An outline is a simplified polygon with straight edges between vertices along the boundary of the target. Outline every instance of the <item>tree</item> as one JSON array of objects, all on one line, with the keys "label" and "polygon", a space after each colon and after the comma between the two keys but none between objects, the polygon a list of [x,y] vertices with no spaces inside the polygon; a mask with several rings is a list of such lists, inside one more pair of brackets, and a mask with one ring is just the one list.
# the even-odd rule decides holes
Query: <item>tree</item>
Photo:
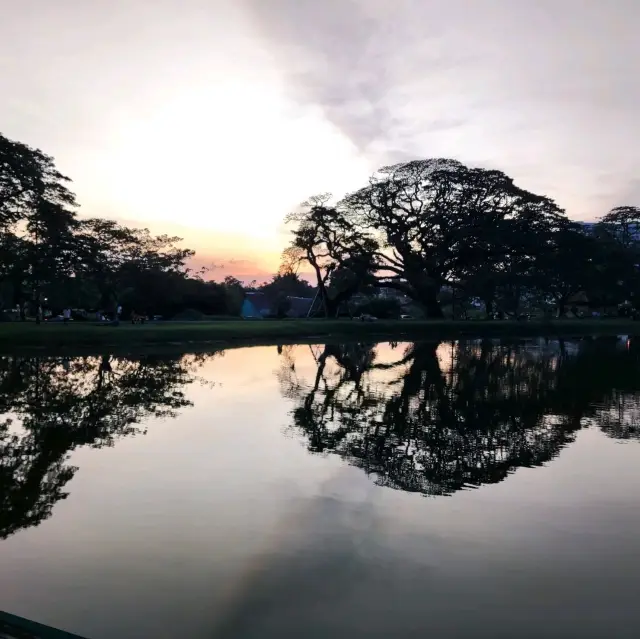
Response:
[{"label": "tree", "polygon": [[632,250],[636,251],[640,245],[640,206],[619,206],[613,209],[599,220],[598,225],[599,229],[609,233],[626,249]]},{"label": "tree", "polygon": [[280,272],[272,277],[270,281],[261,285],[257,290],[264,293],[269,297],[272,298],[278,295],[282,295],[286,297],[310,297],[314,295],[315,290],[309,283],[294,272]]},{"label": "tree", "polygon": [[0,246],[0,256],[4,261],[2,269],[11,283],[16,301],[20,302],[24,319],[24,303],[29,293],[36,303],[40,298],[42,285],[62,272],[68,273],[73,243],[73,231],[77,223],[74,210],[76,206],[75,197],[68,187],[69,179],[57,170],[53,158],[24,144],[9,140],[0,134]]},{"label": "tree", "polygon": [[527,283],[529,289],[537,293],[539,305],[543,308],[550,306],[554,308],[560,317],[565,314],[567,304],[571,297],[581,292],[585,292],[594,296],[600,263],[600,247],[596,239],[577,224],[568,222],[555,231],[551,240],[551,250],[542,251],[533,260]]},{"label": "tree", "polygon": [[[331,198],[330,194],[316,195],[302,204],[299,210],[287,216],[286,221],[294,225],[292,244],[283,252],[283,264],[291,270],[304,261],[310,265],[314,273],[318,291],[326,317],[335,317],[341,305],[346,302],[363,286],[372,279],[375,266],[374,256],[377,249],[376,242],[352,226],[344,211],[329,204]],[[330,289],[330,281],[338,270],[342,271],[341,277],[334,279],[334,286]],[[335,285],[339,280],[340,286]]]},{"label": "tree", "polygon": [[599,281],[601,285],[603,297],[610,303],[618,303],[628,300],[637,302],[640,291],[640,207],[632,206],[622,206],[613,209],[599,220],[593,230],[593,236],[597,239],[601,265],[599,271]]},{"label": "tree", "polygon": [[4,233],[12,227],[26,220],[32,223],[36,221],[45,222],[53,211],[40,206],[44,203],[61,207],[72,207],[76,205],[74,196],[66,186],[71,180],[56,169],[53,158],[24,144],[10,140],[0,134],[0,227]]},{"label": "tree", "polygon": [[114,221],[92,218],[81,222],[75,237],[76,247],[75,275],[95,282],[100,296],[98,304],[104,310],[111,309],[123,294],[144,296],[152,280],[166,282],[173,276],[183,277],[187,275],[186,261],[194,255],[193,251],[179,247],[180,238],[163,235],[159,236],[152,236],[147,229],[135,229],[123,226]]},{"label": "tree", "polygon": [[208,314],[239,314],[244,293],[240,282],[208,283],[203,281],[204,269],[195,273],[188,265],[195,253],[181,246],[181,239],[164,235],[154,236],[146,229],[131,228],[111,220],[93,218],[78,220],[75,213],[75,197],[68,187],[70,180],[57,170],[53,159],[36,149],[0,136],[0,302],[4,305],[20,303],[22,317],[26,320],[26,301],[31,300],[35,308],[47,296],[54,307],[69,306],[113,310],[124,301],[130,310],[173,315],[190,307]]},{"label": "tree", "polygon": [[547,236],[563,219],[563,211],[548,198],[536,195],[516,186],[510,178],[500,171],[467,167],[455,160],[429,159],[383,167],[371,178],[369,186],[347,196],[340,205],[352,227],[358,229],[361,237],[377,243],[380,248],[376,253],[379,282],[402,291],[423,306],[428,316],[443,317],[437,296],[444,285],[459,287],[469,279],[471,273],[482,272],[485,284],[477,287],[489,306],[493,301],[498,282],[521,272],[536,254],[547,245]]}]

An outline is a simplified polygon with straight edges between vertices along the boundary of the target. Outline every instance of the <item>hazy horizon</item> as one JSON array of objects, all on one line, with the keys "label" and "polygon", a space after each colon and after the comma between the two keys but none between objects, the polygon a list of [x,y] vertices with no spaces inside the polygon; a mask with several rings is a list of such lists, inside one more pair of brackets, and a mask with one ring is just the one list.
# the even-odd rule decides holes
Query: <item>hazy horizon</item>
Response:
[{"label": "hazy horizon", "polygon": [[451,157],[472,165],[502,169],[525,188],[553,197],[573,219],[592,220],[619,204],[640,204],[640,123],[636,114],[640,98],[638,78],[640,4],[627,0],[608,5],[597,0],[515,3],[505,0],[325,0],[321,3],[310,0],[95,0],[90,3],[77,0],[25,0],[4,6],[0,35],[0,133],[53,154],[61,171],[72,177],[83,215],[108,217],[179,236],[198,253],[198,264],[225,264],[214,276],[234,275],[246,280],[267,278],[275,270],[286,236],[282,221],[287,212],[313,193],[329,191],[339,195],[362,184],[380,165],[416,158]]}]

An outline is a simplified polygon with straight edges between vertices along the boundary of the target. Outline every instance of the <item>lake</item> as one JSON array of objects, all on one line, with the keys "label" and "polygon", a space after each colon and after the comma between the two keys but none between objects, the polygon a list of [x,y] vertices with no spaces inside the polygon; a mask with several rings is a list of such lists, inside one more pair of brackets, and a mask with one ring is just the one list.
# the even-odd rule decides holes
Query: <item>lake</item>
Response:
[{"label": "lake", "polygon": [[599,339],[307,345],[233,349],[205,355],[60,358],[0,357],[0,609],[92,639],[143,638],[435,637],[440,638],[636,638],[640,630],[640,338]]}]

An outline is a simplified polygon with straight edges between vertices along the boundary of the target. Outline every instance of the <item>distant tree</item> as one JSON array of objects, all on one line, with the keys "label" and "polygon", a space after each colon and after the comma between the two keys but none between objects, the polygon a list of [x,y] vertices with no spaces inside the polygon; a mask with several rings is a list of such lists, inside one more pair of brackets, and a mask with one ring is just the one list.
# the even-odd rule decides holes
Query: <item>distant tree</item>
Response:
[{"label": "distant tree", "polygon": [[551,235],[548,250],[540,251],[531,264],[531,269],[526,275],[525,283],[528,290],[537,293],[541,301],[540,306],[545,307],[545,301],[561,315],[565,313],[568,301],[577,294],[593,292],[599,261],[598,242],[589,234],[584,232],[580,225],[566,222]]},{"label": "distant tree", "polygon": [[149,286],[160,286],[168,281],[168,276],[187,277],[187,260],[193,256],[193,251],[179,247],[180,238],[163,235],[155,237],[151,235],[147,229],[134,229],[121,225],[114,221],[93,218],[81,222],[76,237],[76,275],[94,281],[100,295],[99,306],[104,310],[111,310],[120,297],[131,291],[148,296]]},{"label": "distant tree", "polygon": [[228,275],[224,279],[224,285],[230,287],[234,287],[242,289],[244,289],[244,287],[243,282],[236,278],[236,277]]},{"label": "distant tree", "polygon": [[611,234],[625,249],[632,250],[637,250],[640,245],[640,207],[636,206],[621,206],[613,209],[599,220],[598,226],[601,231],[605,231]]},{"label": "distant tree", "polygon": [[239,280],[231,275],[224,278],[224,286],[227,298],[227,310],[228,314],[236,316],[240,314],[245,295],[244,284]]},{"label": "distant tree", "polygon": [[287,273],[278,273],[268,282],[261,285],[258,290],[266,294],[270,297],[281,295],[293,297],[310,297],[315,293],[315,289],[305,280],[292,271]]}]

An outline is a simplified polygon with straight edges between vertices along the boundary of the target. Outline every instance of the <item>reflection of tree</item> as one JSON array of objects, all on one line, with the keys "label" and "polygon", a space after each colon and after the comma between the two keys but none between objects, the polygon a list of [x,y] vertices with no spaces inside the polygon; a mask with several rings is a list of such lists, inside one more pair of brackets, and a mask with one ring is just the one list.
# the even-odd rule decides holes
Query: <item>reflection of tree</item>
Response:
[{"label": "reflection of tree", "polygon": [[621,440],[629,440],[633,439],[640,440],[640,394],[631,395],[627,393],[615,391],[608,402],[601,407],[597,412],[596,419],[601,429],[608,435],[613,438]]},{"label": "reflection of tree", "polygon": [[0,357],[0,412],[6,416],[0,426],[0,538],[4,538],[20,529],[39,524],[49,516],[56,502],[66,497],[64,487],[78,469],[67,464],[70,452],[81,446],[101,447],[111,446],[118,437],[139,432],[138,424],[147,417],[174,417],[181,408],[190,405],[183,392],[184,386],[194,380],[191,372],[201,358],[160,358],[144,357],[124,359],[105,356],[70,359]]},{"label": "reflection of tree", "polygon": [[574,357],[565,357],[557,372],[557,389],[554,406],[556,411],[572,416],[574,420],[589,419],[599,426],[604,433],[611,437],[624,440],[640,438],[640,351],[635,348],[636,337],[629,341],[635,343],[632,348],[616,343],[615,338],[601,338],[597,340],[583,342],[582,347]]},{"label": "reflection of tree", "polygon": [[[437,343],[419,343],[407,347],[404,354],[389,364],[376,361],[376,349],[370,346],[328,346],[315,355],[317,367],[314,382],[306,383],[298,378],[293,359],[280,370],[282,392],[294,400],[293,425],[307,436],[311,451],[337,453],[375,477],[378,484],[435,495],[451,493],[464,487],[499,482],[519,466],[537,466],[550,460],[572,440],[586,418],[599,418],[602,429],[613,435],[623,422],[605,425],[603,407],[609,410],[615,397],[613,382],[628,390],[640,388],[640,378],[634,355],[607,345],[586,342],[570,355],[563,343],[554,351],[527,348],[521,344],[502,344],[486,341],[451,344],[452,361],[443,366]],[[603,353],[607,353],[605,367],[618,369],[614,376],[601,376]],[[355,349],[360,353],[359,359],[348,355]],[[635,375],[628,374],[635,365]]]},{"label": "reflection of tree", "polygon": [[[311,451],[320,452],[326,449],[333,449],[337,441],[344,437],[348,432],[343,429],[330,430],[329,425],[333,423],[336,405],[346,409],[355,398],[362,398],[366,391],[362,387],[363,376],[370,370],[373,365],[375,354],[374,345],[368,344],[353,343],[345,345],[326,344],[319,352],[316,347],[310,347],[317,367],[312,385],[306,392],[307,386],[296,376],[295,366],[289,350],[285,355],[284,365],[279,375],[282,392],[286,396],[294,399],[303,397],[302,405],[295,412],[296,423],[309,434]],[[336,368],[331,369],[327,368],[332,361],[336,364]]]}]

